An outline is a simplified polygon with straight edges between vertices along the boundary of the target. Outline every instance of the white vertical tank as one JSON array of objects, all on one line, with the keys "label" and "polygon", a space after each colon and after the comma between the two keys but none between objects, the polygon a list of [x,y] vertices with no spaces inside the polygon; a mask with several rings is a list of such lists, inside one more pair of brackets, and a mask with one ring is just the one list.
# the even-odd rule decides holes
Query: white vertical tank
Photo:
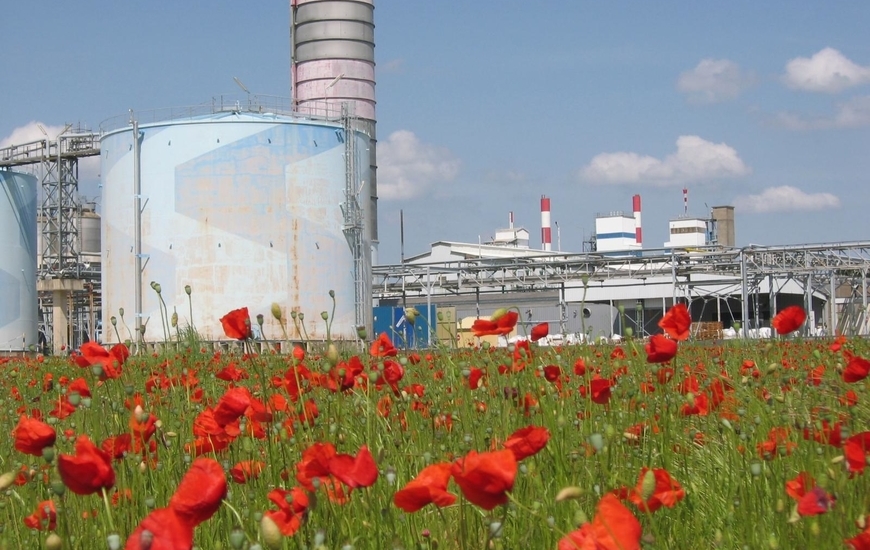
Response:
[{"label": "white vertical tank", "polygon": [[[329,291],[334,290],[336,305],[331,336],[348,339],[356,338],[353,257],[343,230],[342,210],[346,187],[345,139],[342,124],[269,113],[251,113],[232,110],[183,119],[139,124],[141,233],[138,238],[134,221],[135,143],[131,126],[106,132],[101,139],[101,171],[103,179],[102,288],[104,337],[111,341],[118,339],[108,321],[124,307],[126,326],[135,331],[136,239],[140,239],[142,254],[142,319],[147,321],[146,340],[163,340],[158,298],[149,283],[159,283],[170,314],[177,311],[181,328],[193,324],[204,339],[225,339],[219,319],[228,312],[246,305],[256,326],[256,314],[265,315],[265,338],[280,339],[283,332],[270,313],[272,302],[280,305],[287,320],[289,337],[296,337],[289,315],[294,310],[304,313],[306,334],[316,340],[326,336],[320,312],[333,312]],[[361,196],[368,194],[367,135],[355,132]],[[189,312],[185,285],[192,287],[193,316]],[[120,339],[136,338],[119,322]]]},{"label": "white vertical tank", "polygon": [[10,171],[0,171],[0,352],[24,352],[37,344],[37,299],[36,284],[37,228],[36,216],[37,202],[37,182],[35,177]]}]

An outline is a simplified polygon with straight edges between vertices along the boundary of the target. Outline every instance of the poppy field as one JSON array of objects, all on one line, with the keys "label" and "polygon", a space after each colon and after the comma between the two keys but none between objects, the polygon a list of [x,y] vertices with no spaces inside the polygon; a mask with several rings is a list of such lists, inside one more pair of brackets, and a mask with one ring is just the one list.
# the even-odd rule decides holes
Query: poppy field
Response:
[{"label": "poppy field", "polygon": [[[839,548],[870,549],[870,473],[865,472],[870,445],[870,400],[867,396],[870,346],[863,338],[802,339],[794,334],[806,320],[800,307],[783,310],[773,321],[775,340],[692,341],[686,307],[678,304],[661,319],[661,334],[613,345],[537,346],[550,327],[537,325],[525,340],[504,348],[405,350],[385,334],[353,343],[312,343],[283,354],[250,352],[251,322],[246,307],[229,313],[221,321],[232,344],[216,352],[187,341],[153,354],[134,353],[122,343],[108,349],[90,342],[70,357],[1,358],[0,548],[95,549],[488,549],[545,548],[599,550],[710,548],[741,549]],[[517,312],[507,309],[474,324],[477,335],[508,334],[517,325]]]}]

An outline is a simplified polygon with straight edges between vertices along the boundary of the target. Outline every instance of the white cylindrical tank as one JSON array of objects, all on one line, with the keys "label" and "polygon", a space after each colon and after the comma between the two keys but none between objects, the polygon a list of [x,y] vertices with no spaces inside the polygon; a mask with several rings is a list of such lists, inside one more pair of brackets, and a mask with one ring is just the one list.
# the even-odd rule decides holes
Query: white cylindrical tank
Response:
[{"label": "white cylindrical tank", "polygon": [[[219,319],[233,309],[248,306],[254,326],[257,314],[265,315],[264,338],[282,338],[282,330],[270,313],[272,302],[281,305],[290,338],[296,337],[290,311],[303,312],[305,329],[312,339],[323,339],[326,334],[321,312],[332,313],[333,304],[328,294],[333,289],[336,303],[331,335],[335,338],[356,338],[354,260],[343,231],[346,182],[345,139],[341,124],[266,113],[220,112],[199,117],[140,125],[140,179],[143,320],[147,319],[146,340],[163,340],[158,297],[149,284],[158,282],[170,315],[177,310],[180,328],[192,323],[204,340],[225,338]],[[135,331],[136,242],[134,176],[135,144],[131,127],[105,133],[101,141],[101,172],[103,177],[102,290],[105,337],[111,341],[118,339],[108,321],[124,307],[126,325]],[[355,132],[357,184],[361,197],[368,197],[367,135]],[[184,286],[192,287],[192,320]],[[118,322],[121,339],[134,337]]]},{"label": "white cylindrical tank", "polygon": [[37,337],[38,318],[37,313],[36,271],[37,251],[37,224],[36,220],[37,198],[37,180],[33,176],[7,171],[0,171],[0,352],[23,352],[38,344]]}]

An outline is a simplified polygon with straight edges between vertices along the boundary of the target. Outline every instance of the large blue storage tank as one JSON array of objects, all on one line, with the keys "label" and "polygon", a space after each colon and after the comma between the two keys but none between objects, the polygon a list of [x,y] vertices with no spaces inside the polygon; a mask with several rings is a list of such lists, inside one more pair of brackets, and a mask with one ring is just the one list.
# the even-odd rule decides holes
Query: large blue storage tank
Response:
[{"label": "large blue storage tank", "polygon": [[[347,178],[346,140],[343,125],[337,120],[320,120],[236,109],[149,123],[139,121],[142,282],[142,318],[148,320],[146,340],[162,340],[159,299],[148,283],[159,283],[169,313],[177,311],[181,328],[192,323],[204,339],[224,338],[219,318],[231,310],[247,305],[254,323],[256,314],[265,315],[264,337],[280,338],[283,332],[270,313],[272,303],[281,305],[291,338],[298,337],[289,318],[290,311],[304,312],[306,332],[311,339],[325,339],[326,331],[320,313],[334,310],[328,291],[336,293],[332,337],[356,339],[355,262],[344,231]],[[103,326],[124,307],[128,324],[132,327],[136,275],[135,176],[136,145],[131,125],[106,132],[101,140],[103,191]],[[368,135],[354,131],[355,175],[359,196],[368,198]],[[187,284],[192,288],[193,319],[189,319]],[[118,323],[122,339],[134,338]],[[108,330],[105,337],[115,339],[114,331]]]}]

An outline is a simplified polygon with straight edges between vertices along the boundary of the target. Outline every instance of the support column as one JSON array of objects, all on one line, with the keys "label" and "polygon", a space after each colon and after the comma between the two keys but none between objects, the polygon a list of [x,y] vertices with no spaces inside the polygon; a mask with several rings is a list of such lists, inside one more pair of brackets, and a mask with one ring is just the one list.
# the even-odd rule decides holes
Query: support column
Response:
[{"label": "support column", "polygon": [[837,280],[836,272],[832,272],[830,282],[830,298],[829,302],[830,326],[827,336],[835,336],[837,333],[838,317],[836,296]]},{"label": "support column", "polygon": [[68,304],[72,291],[80,291],[84,289],[83,281],[76,279],[46,279],[38,282],[38,290],[42,292],[50,292],[52,296],[52,354],[57,355],[63,354],[69,344],[69,317]]}]

